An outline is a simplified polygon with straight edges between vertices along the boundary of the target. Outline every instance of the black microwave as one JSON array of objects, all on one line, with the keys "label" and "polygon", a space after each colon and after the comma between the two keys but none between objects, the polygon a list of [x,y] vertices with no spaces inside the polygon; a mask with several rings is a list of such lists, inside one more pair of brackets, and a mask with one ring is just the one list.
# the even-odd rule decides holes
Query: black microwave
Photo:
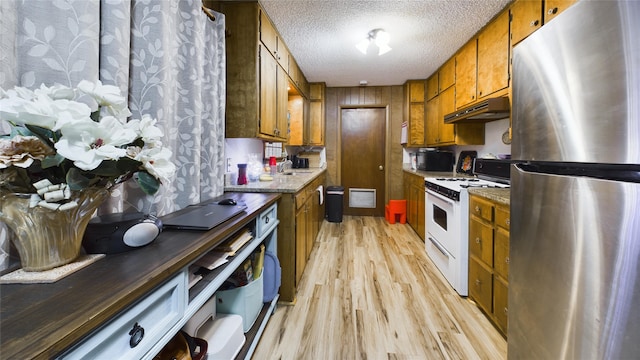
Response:
[{"label": "black microwave", "polygon": [[416,165],[418,170],[427,171],[453,171],[454,159],[453,152],[447,151],[428,151],[424,152],[418,152],[416,155]]}]

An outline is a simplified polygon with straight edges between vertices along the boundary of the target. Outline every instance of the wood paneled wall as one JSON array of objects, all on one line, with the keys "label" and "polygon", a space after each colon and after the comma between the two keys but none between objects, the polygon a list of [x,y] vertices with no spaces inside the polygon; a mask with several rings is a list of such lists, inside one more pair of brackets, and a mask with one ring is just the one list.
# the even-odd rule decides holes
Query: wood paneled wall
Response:
[{"label": "wood paneled wall", "polygon": [[325,143],[327,159],[327,185],[341,185],[340,162],[340,130],[341,126],[340,119],[341,109],[349,107],[385,107],[387,111],[386,144],[385,152],[386,156],[386,203],[390,199],[403,199],[402,176],[402,167],[403,151],[400,143],[401,127],[403,120],[403,86],[397,86],[367,87],[354,87],[326,88],[326,139]]}]

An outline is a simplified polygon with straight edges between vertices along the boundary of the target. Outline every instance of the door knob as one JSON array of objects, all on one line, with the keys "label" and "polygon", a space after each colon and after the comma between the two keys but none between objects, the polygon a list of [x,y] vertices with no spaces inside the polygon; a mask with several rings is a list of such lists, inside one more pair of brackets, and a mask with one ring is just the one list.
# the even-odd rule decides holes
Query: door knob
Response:
[{"label": "door knob", "polygon": [[380,164],[378,168],[380,171],[384,170],[384,167],[381,165]]}]

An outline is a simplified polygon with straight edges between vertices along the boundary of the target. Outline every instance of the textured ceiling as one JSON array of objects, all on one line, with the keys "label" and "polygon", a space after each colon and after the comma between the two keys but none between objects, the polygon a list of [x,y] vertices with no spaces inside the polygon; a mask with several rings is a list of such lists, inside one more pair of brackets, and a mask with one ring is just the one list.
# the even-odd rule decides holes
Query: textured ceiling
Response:
[{"label": "textured ceiling", "polygon": [[[360,1],[338,0],[259,0],[274,23],[300,67],[310,82],[326,82],[330,87],[357,86],[363,79],[371,86],[403,84],[407,79],[425,79],[430,75],[508,4],[511,0],[378,0]],[[354,45],[365,37],[369,31],[376,28],[383,28],[390,34],[392,51],[379,57],[375,51],[363,55]]]}]

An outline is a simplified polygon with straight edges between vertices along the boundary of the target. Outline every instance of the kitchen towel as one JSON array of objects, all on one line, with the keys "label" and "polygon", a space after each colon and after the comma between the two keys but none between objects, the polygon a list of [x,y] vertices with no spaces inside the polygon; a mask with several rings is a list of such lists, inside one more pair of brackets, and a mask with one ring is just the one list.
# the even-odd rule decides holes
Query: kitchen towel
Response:
[{"label": "kitchen towel", "polygon": [[320,196],[320,199],[319,204],[322,205],[323,203],[323,193],[324,195],[323,185],[321,185],[317,187],[316,191],[318,191]]}]

